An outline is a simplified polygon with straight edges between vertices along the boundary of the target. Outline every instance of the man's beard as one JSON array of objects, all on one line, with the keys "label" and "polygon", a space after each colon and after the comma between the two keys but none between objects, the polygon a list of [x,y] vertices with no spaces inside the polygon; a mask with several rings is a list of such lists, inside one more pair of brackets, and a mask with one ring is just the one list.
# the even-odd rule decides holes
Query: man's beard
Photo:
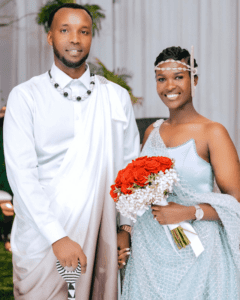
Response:
[{"label": "man's beard", "polygon": [[66,67],[75,69],[80,67],[87,59],[89,55],[89,53],[86,54],[88,55],[85,55],[82,59],[77,62],[72,62],[64,58],[66,57],[62,56],[61,56],[59,52],[55,46],[53,42],[53,51],[55,55]]}]

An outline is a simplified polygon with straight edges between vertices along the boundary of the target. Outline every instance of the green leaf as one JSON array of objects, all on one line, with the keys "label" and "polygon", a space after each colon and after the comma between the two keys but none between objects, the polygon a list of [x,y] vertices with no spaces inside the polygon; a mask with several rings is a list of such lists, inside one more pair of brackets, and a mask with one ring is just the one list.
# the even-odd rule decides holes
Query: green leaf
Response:
[{"label": "green leaf", "polygon": [[96,59],[98,66],[93,65],[95,64],[90,64],[90,68],[92,72],[96,72],[94,73],[103,76],[108,80],[113,82],[119,85],[127,90],[130,96],[132,103],[136,103],[142,100],[143,99],[139,97],[135,97],[132,93],[132,88],[128,85],[127,80],[127,78],[131,78],[132,76],[128,74],[118,74],[113,71],[108,70],[104,64],[98,59]]},{"label": "green leaf", "polygon": [[85,4],[84,7],[85,7],[91,12],[93,19],[93,37],[95,36],[95,32],[97,32],[99,35],[99,31],[101,30],[101,19],[105,19],[105,17],[106,17],[104,13],[100,12],[102,10],[100,6],[96,5],[91,5]]}]

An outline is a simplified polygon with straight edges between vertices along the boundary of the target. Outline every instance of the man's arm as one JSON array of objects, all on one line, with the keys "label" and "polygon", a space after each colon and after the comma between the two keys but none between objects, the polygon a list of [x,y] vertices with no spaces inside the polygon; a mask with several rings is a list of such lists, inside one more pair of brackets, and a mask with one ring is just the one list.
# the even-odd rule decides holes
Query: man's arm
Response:
[{"label": "man's arm", "polygon": [[[127,120],[127,124],[125,125],[124,132],[124,155],[123,168],[134,159],[135,159],[139,156],[140,146],[140,140],[139,133],[136,122],[131,101],[128,92],[124,89],[123,96],[124,109],[126,116]],[[118,234],[118,263],[119,269],[123,268],[130,253],[129,251],[130,245],[130,234],[127,229],[127,226],[123,226],[123,231],[120,226],[120,231]],[[120,214],[120,225],[128,225],[130,230],[132,225],[132,221],[125,217]]]},{"label": "man's arm", "polygon": [[44,236],[53,249],[55,255],[63,267],[65,266],[77,268],[79,259],[82,269],[82,273],[86,273],[86,267],[87,259],[80,245],[70,239],[52,211],[49,209],[50,205],[50,201],[40,184],[38,173],[38,163],[37,154],[35,149],[34,132],[34,106],[33,99],[27,94],[15,88],[10,94],[4,124],[4,146],[7,176],[15,197],[14,206],[16,215],[23,219],[27,223],[34,227],[38,232]]},{"label": "man's arm", "polygon": [[[135,118],[131,100],[129,95],[127,91],[124,89],[123,97],[124,109],[126,116],[127,120],[127,124],[125,125],[124,132],[124,154],[123,167],[126,167],[131,161],[135,159],[139,156],[140,148],[140,138],[138,129]],[[120,226],[123,225],[127,225],[132,226],[132,221],[129,219],[120,215]]]},{"label": "man's arm", "polygon": [[49,209],[50,201],[40,185],[38,173],[38,163],[34,139],[34,104],[31,96],[16,88],[10,94],[4,122],[4,148],[6,167],[8,179],[16,199],[15,208],[16,214],[30,224],[46,238],[50,245],[60,239],[67,235],[55,216]]}]

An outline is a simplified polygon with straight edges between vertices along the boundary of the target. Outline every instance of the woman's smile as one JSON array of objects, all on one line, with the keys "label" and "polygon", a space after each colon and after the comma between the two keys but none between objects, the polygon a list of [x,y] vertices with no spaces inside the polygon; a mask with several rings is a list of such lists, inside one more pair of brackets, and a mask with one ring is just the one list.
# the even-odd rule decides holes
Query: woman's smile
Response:
[{"label": "woman's smile", "polygon": [[168,99],[172,101],[177,99],[180,94],[181,93],[174,93],[176,94],[171,94],[165,95]]}]

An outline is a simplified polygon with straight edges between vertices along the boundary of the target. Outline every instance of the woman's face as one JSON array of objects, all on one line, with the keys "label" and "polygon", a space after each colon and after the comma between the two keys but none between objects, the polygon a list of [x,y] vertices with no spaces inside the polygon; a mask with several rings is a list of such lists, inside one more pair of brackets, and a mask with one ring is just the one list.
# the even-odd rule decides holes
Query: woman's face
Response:
[{"label": "woman's face", "polygon": [[[170,109],[175,109],[183,106],[187,103],[192,101],[191,92],[191,79],[189,75],[189,71],[177,70],[173,70],[172,68],[176,68],[183,67],[185,66],[177,62],[167,62],[160,65],[160,68],[170,68],[170,70],[156,70],[157,92],[159,96],[165,105]],[[195,78],[195,86],[197,83],[197,78]],[[180,61],[185,62],[184,59]]]}]

